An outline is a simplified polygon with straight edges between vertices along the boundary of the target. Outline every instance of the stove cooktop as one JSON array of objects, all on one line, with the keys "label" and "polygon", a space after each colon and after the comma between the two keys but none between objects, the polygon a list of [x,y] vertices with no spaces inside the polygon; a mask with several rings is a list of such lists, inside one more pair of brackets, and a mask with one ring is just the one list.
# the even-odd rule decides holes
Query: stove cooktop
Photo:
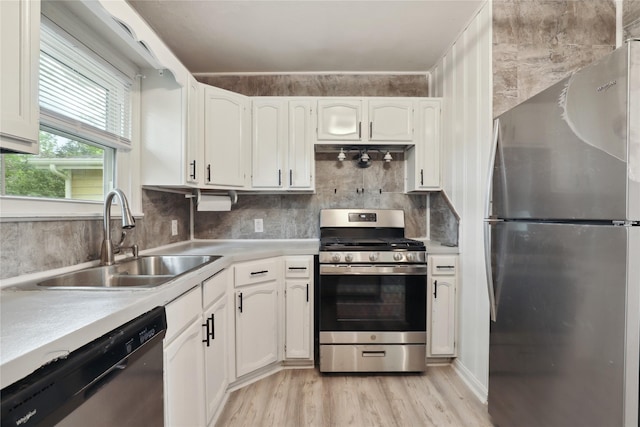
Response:
[{"label": "stove cooktop", "polygon": [[327,238],[322,238],[320,242],[320,251],[337,251],[341,250],[350,251],[358,250],[363,251],[386,251],[403,250],[422,251],[426,249],[424,243],[416,240],[405,238],[360,238],[356,239],[350,238],[331,237]]}]

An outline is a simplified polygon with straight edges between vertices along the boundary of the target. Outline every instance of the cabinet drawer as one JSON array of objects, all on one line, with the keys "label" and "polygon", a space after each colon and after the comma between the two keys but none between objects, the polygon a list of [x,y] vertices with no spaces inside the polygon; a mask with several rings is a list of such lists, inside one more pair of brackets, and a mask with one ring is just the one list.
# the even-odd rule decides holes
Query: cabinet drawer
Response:
[{"label": "cabinet drawer", "polygon": [[270,281],[278,280],[279,263],[277,259],[267,259],[269,260],[254,261],[235,265],[235,287],[243,286]]},{"label": "cabinet drawer", "polygon": [[230,277],[228,268],[220,271],[213,276],[203,282],[203,290],[202,288],[203,299],[202,303],[204,308],[208,307],[212,303],[216,301],[226,293]]},{"label": "cabinet drawer", "polygon": [[457,256],[434,256],[430,257],[431,271],[432,276],[440,275],[455,275],[457,268]]},{"label": "cabinet drawer", "polygon": [[192,321],[201,316],[202,310],[201,293],[200,286],[198,286],[179,297],[173,301],[166,305],[167,330],[164,343],[168,343],[190,324]]},{"label": "cabinet drawer", "polygon": [[311,274],[311,259],[308,257],[289,257],[285,259],[285,278],[309,278]]}]

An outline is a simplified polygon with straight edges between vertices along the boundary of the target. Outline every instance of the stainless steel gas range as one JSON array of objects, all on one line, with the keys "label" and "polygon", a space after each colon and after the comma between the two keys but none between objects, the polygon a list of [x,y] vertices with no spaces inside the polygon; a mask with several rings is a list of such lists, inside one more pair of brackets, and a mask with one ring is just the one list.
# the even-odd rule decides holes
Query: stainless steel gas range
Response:
[{"label": "stainless steel gas range", "polygon": [[319,293],[319,351],[321,372],[419,372],[425,370],[426,343],[426,304],[427,270],[425,246],[421,241],[404,238],[405,229],[404,210],[325,209],[320,211]]}]

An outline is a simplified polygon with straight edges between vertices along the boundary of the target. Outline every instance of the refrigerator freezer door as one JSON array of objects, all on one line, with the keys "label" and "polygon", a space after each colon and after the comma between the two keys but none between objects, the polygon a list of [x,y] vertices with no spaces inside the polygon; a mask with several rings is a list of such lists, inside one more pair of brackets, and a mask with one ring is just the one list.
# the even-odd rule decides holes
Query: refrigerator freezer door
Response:
[{"label": "refrigerator freezer door", "polygon": [[[636,398],[637,402],[638,357],[629,361],[624,358],[630,334],[625,333],[627,317],[627,278],[630,271],[627,250],[632,227],[514,222],[492,223],[492,259],[497,311],[496,322],[490,323],[489,412],[495,424],[501,427],[564,427],[569,426],[594,427],[627,425],[628,417],[625,413],[625,401],[629,402],[628,375],[635,376]],[[633,326],[637,346],[637,324]]]},{"label": "refrigerator freezer door", "polygon": [[628,192],[637,192],[640,187],[628,185],[639,178],[630,176],[633,171],[627,158],[640,156],[640,153],[628,153],[628,49],[619,49],[604,59],[574,74],[500,116],[500,139],[496,157],[493,181],[493,217],[519,219],[613,220],[638,219],[628,218]]}]

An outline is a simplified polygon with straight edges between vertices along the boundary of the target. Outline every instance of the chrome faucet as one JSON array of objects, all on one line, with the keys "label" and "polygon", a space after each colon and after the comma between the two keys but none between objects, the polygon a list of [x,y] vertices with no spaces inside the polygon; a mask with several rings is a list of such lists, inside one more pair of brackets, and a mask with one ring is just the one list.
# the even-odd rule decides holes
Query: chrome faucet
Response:
[{"label": "chrome faucet", "polygon": [[[100,254],[101,265],[112,265],[114,262],[114,254],[119,253],[125,249],[131,249],[134,257],[138,257],[138,248],[136,244],[129,248],[125,248],[121,247],[126,235],[125,229],[130,229],[135,227],[135,220],[131,212],[126,198],[123,192],[119,189],[114,189],[108,193],[104,201],[103,234],[103,239],[101,247],[101,256]],[[114,246],[111,240],[110,217],[111,206],[114,196],[118,198],[121,208],[123,232],[119,243]]]}]

